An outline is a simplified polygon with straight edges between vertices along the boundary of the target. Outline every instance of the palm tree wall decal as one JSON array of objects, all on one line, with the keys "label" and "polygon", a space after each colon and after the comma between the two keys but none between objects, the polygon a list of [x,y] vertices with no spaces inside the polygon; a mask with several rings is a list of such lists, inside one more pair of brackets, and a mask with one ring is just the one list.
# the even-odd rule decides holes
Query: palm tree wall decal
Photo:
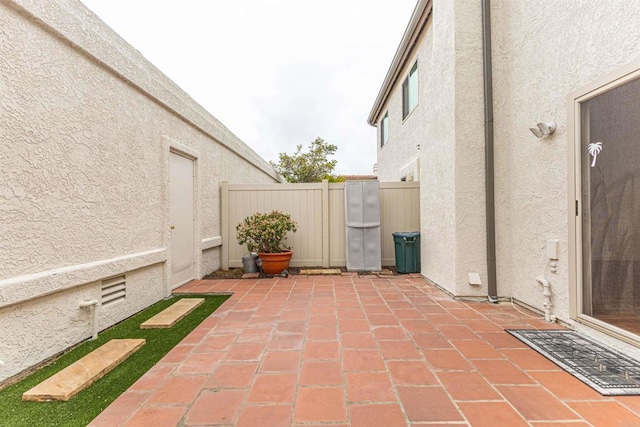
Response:
[{"label": "palm tree wall decal", "polygon": [[588,150],[590,154],[593,158],[591,165],[591,167],[595,167],[597,156],[602,150],[602,142],[598,142],[594,143],[589,143],[588,146]]}]

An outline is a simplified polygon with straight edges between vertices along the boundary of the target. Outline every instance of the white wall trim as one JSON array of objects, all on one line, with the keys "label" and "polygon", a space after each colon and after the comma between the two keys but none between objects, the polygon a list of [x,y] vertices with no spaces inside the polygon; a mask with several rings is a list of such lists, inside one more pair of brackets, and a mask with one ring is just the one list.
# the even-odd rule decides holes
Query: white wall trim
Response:
[{"label": "white wall trim", "polygon": [[222,246],[222,236],[217,236],[213,237],[207,238],[202,239],[202,245],[201,249],[202,251],[210,249],[217,247]]},{"label": "white wall trim", "polygon": [[157,264],[167,262],[167,248],[159,248],[146,251],[93,262],[62,267],[28,275],[18,276],[0,281],[0,308],[3,308],[39,298],[55,293],[100,280],[107,277],[126,273],[126,272]]},{"label": "white wall trim", "polygon": [[167,142],[170,151],[177,154],[181,155],[195,161],[200,157],[200,152],[185,145],[165,135],[164,138]]}]

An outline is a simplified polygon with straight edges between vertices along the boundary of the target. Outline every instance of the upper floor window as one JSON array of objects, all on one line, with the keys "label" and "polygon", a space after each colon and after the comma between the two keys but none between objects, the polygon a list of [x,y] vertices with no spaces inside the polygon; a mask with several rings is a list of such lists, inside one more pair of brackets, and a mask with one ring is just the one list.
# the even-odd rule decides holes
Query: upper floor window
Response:
[{"label": "upper floor window", "polygon": [[380,123],[380,135],[381,147],[385,145],[388,141],[389,137],[388,120],[388,112],[386,112]]},{"label": "upper floor window", "polygon": [[408,75],[405,79],[402,86],[403,92],[403,120],[410,114],[417,105],[418,101],[418,86],[417,61],[415,62]]}]

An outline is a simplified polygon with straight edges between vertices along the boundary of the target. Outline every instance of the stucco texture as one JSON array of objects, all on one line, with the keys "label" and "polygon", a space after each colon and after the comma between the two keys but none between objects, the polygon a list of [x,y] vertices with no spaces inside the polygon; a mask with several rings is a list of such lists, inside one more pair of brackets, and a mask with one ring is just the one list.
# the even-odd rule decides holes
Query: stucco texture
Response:
[{"label": "stucco texture", "polygon": [[[480,22],[474,19],[479,10],[479,4],[463,1],[434,2],[431,21],[433,29],[429,65],[424,71],[429,76],[425,95],[429,108],[425,115],[429,124],[424,126],[423,142],[421,152],[421,186],[423,190],[421,207],[423,275],[455,295],[473,296],[486,294],[486,274],[484,200],[484,145],[482,128],[477,125],[482,122],[482,51]],[[483,286],[469,285],[467,275],[472,272],[481,274]]]},{"label": "stucco texture", "polygon": [[76,0],[0,2],[0,88],[4,97],[0,110],[0,260],[0,334],[4,340],[0,352],[0,381],[88,337],[92,333],[87,311],[77,308],[80,300],[100,299],[100,280],[119,274],[127,275],[127,300],[98,312],[101,329],[125,318],[167,295],[170,251],[168,183],[169,149],[183,149],[196,158],[196,244],[207,250],[198,255],[196,277],[220,266],[220,182],[274,182],[279,178],[268,164]]},{"label": "stucco texture", "polygon": [[[480,12],[479,4],[466,1],[434,2],[432,13],[402,71],[383,107],[378,122],[387,110],[389,115],[389,143],[380,149],[380,135],[378,135],[378,179],[398,180],[407,168],[419,164],[419,179],[421,183],[421,254],[422,274],[436,284],[456,295],[476,296],[487,294],[486,277],[484,194],[484,162],[481,22],[478,17]],[[418,64],[419,98],[417,107],[402,121],[402,82],[416,60]],[[472,272],[481,274],[483,286],[469,285],[467,275]],[[415,152],[419,153],[419,161],[415,161]]]},{"label": "stucco texture", "polygon": [[[573,91],[627,64],[640,56],[640,9],[635,1],[608,0],[586,4],[581,2],[492,0],[492,8],[496,154],[496,202],[498,237],[498,289],[500,295],[510,295],[539,309],[542,304],[541,287],[534,279],[543,273],[551,283],[553,310],[561,319],[569,320],[568,246],[573,244],[569,239],[569,221],[573,221],[573,210],[569,211],[568,188],[573,185],[573,176],[568,176],[568,149],[576,143],[567,137],[567,96]],[[560,239],[560,251],[557,273],[551,272],[545,249],[547,239]],[[556,121],[558,128],[550,137],[538,139],[528,130],[540,121]]]},{"label": "stucco texture", "polygon": [[[542,274],[551,282],[553,311],[561,320],[570,321],[570,292],[569,247],[576,244],[570,236],[570,222],[574,221],[573,200],[569,200],[574,181],[568,168],[575,142],[568,137],[568,94],[640,58],[640,7],[632,0],[611,0],[594,3],[554,1],[493,0],[491,9],[494,106],[497,273],[498,296],[511,297],[542,310],[542,287],[534,280]],[[485,164],[481,3],[463,0],[433,1],[432,14],[377,120],[389,110],[389,143],[380,150],[378,136],[378,171],[382,178],[396,179],[400,168],[412,160],[411,150],[420,143],[422,275],[457,296],[486,295]],[[416,57],[419,65],[419,106],[405,121],[401,121],[402,81],[412,63]],[[556,121],[558,128],[553,135],[538,140],[528,129],[543,121]],[[553,238],[560,241],[559,260],[547,259],[546,243]],[[468,285],[468,272],[480,272],[482,286]]]}]

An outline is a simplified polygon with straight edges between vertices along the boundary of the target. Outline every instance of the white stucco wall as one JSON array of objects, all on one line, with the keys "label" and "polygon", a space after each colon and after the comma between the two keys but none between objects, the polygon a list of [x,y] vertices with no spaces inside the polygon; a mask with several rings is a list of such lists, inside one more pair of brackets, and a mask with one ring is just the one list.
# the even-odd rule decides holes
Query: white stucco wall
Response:
[{"label": "white stucco wall", "polygon": [[[415,51],[405,65],[376,121],[377,127],[377,172],[378,180],[382,182],[391,182],[400,181],[404,176],[408,180],[412,174],[414,182],[420,180],[420,146],[423,141],[423,131],[427,123],[423,112],[429,107],[428,81],[430,77],[428,68],[431,55],[432,32],[431,25],[427,24]],[[418,103],[414,110],[403,120],[403,110],[402,83],[417,60],[418,66]],[[380,123],[386,112],[388,115],[389,138],[387,143],[381,147],[381,127]]]},{"label": "white stucco wall", "polygon": [[[421,180],[422,274],[437,284],[457,295],[486,295],[486,269],[484,195],[484,161],[482,67],[481,23],[477,16],[481,13],[479,4],[466,1],[434,2],[432,20],[433,30],[432,53],[429,66],[425,70],[429,76],[426,93],[429,108],[424,114],[425,121],[421,154]],[[480,273],[483,285],[469,285],[468,273]]]},{"label": "white stucco wall", "polygon": [[[567,172],[568,150],[574,143],[567,135],[567,94],[640,57],[640,7],[633,1],[608,0],[588,3],[535,0],[492,0],[492,6],[496,155],[496,185],[498,284],[499,294],[516,298],[538,308],[542,306],[541,288],[534,279],[543,272],[552,284],[554,311],[564,320],[569,318],[568,246],[574,243],[569,241],[568,223],[573,220],[573,213],[568,211],[568,189],[573,183]],[[556,274],[550,272],[545,250],[546,239],[560,239],[560,257]],[[528,130],[540,121],[555,121],[559,129],[550,137],[538,139]]]},{"label": "white stucco wall", "polygon": [[197,156],[197,238],[203,250],[196,277],[216,269],[220,266],[220,182],[275,182],[277,178],[274,169],[76,0],[10,0],[0,3],[0,88],[4,98],[0,110],[0,334],[3,338],[0,353],[0,382],[92,335],[87,311],[78,308],[78,300],[100,298],[100,280],[119,274],[127,274],[127,301],[99,311],[101,329],[121,320],[168,295],[168,263],[170,259],[168,181],[169,149],[176,148]]},{"label": "white stucco wall", "polygon": [[[542,308],[541,286],[534,279],[543,273],[552,284],[554,312],[563,320],[569,320],[569,275],[568,248],[575,243],[569,240],[569,190],[573,185],[573,177],[568,175],[569,148],[574,144],[567,136],[567,94],[640,58],[640,28],[637,24],[640,13],[637,3],[611,0],[588,5],[567,2],[492,0],[494,114],[495,118],[495,157],[498,296],[515,298],[534,307]],[[420,158],[422,253],[422,274],[456,295],[486,295],[485,183],[481,2],[456,1],[434,1],[431,20],[416,49],[420,75],[420,104],[405,123],[401,122],[401,77],[376,121],[389,109],[390,142],[378,151],[378,169],[382,179],[398,179],[395,175],[407,157],[406,148],[421,143]],[[528,129],[540,121],[556,121],[558,129],[552,137],[537,140]],[[546,257],[546,243],[550,238],[560,240],[560,257],[554,274]],[[467,285],[468,272],[479,272],[484,285],[478,287]],[[394,147],[394,136],[402,143]]]},{"label": "white stucco wall", "polygon": [[[455,136],[451,129],[455,120],[455,107],[451,101],[455,79],[447,72],[455,59],[452,55],[442,56],[434,54],[434,27],[432,19],[426,25],[413,53],[406,62],[400,78],[396,82],[378,119],[378,178],[382,181],[398,181],[401,177],[401,170],[407,164],[415,164],[414,158],[418,154],[420,163],[419,178],[421,185],[421,273],[439,285],[455,290],[456,267],[452,259],[455,255],[455,173],[453,167],[455,152]],[[405,120],[402,119],[402,83],[416,60],[418,64],[418,104]],[[379,122],[387,110],[389,115],[389,142],[380,148]],[[443,29],[436,47],[441,48],[450,42],[453,47],[453,35]],[[446,52],[454,52],[452,47]],[[420,143],[420,151],[415,149]]]},{"label": "white stucco wall", "polygon": [[[380,180],[398,180],[403,174],[403,167],[414,162],[416,146],[420,146],[418,163],[421,186],[421,254],[422,274],[438,285],[457,295],[486,295],[486,269],[484,195],[484,153],[482,67],[481,11],[479,3],[465,1],[434,2],[432,16],[423,29],[414,51],[407,61],[377,120],[378,125],[385,113],[389,111],[389,142],[380,149],[380,136],[378,131],[378,174]],[[416,60],[418,61],[419,101],[414,111],[402,121],[402,82]],[[468,274],[472,272],[481,274],[482,286],[469,286]]]},{"label": "white stucco wall", "polygon": [[431,19],[432,33],[428,65],[422,70],[427,77],[424,100],[424,142],[421,146],[421,273],[435,283],[455,293],[456,267],[455,263],[456,243],[455,220],[455,113],[454,97],[455,93],[455,75],[451,72],[455,66],[455,35],[452,31],[454,15],[453,2],[438,2],[434,6]]},{"label": "white stucco wall", "polygon": [[[402,90],[395,91],[388,106],[389,116],[389,140],[384,146],[380,147],[380,118],[377,129],[378,137],[378,150],[376,175],[381,182],[394,182],[403,180],[414,181],[419,181],[419,150],[418,146],[419,136],[413,134],[419,126],[415,124],[405,126],[402,119]],[[405,122],[411,120],[412,113]]]}]

